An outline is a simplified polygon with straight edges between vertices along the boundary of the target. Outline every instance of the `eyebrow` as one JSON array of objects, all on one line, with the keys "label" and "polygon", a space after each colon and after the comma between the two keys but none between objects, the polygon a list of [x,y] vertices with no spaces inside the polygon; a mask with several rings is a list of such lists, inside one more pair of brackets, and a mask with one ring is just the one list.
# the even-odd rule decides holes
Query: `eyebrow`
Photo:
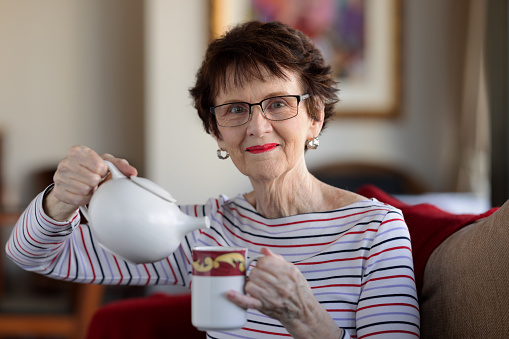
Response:
[{"label": "eyebrow", "polygon": [[[280,91],[276,91],[278,92],[272,92],[268,94],[261,100],[259,101],[262,101],[269,98],[274,97],[280,96],[291,95],[286,92]],[[229,100],[223,103],[224,104],[238,103],[240,102],[244,103],[248,103],[248,102],[244,100],[240,100],[232,99],[233,100]],[[221,105],[223,104],[218,104]]]}]

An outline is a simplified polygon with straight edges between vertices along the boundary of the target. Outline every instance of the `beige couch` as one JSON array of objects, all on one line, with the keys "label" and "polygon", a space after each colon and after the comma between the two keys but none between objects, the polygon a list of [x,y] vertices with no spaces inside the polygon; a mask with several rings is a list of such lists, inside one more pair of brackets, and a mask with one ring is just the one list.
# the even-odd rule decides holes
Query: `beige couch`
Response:
[{"label": "beige couch", "polygon": [[414,206],[406,205],[374,187],[367,187],[358,192],[367,196],[372,197],[400,208],[403,212],[411,234],[415,269],[421,312],[421,338],[492,338],[509,338],[509,200],[499,209],[493,209],[482,215],[454,215],[425,204]]},{"label": "beige couch", "polygon": [[507,202],[491,216],[479,220],[458,230],[442,242],[433,252],[429,258],[425,269],[421,299],[421,338],[509,338],[509,202]]}]

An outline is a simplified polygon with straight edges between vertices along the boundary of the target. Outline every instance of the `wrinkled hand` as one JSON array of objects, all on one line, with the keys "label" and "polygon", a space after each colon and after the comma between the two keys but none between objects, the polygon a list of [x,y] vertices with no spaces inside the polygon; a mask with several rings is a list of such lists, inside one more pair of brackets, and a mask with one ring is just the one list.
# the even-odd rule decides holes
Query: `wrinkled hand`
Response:
[{"label": "wrinkled hand", "polygon": [[230,290],[227,295],[229,300],[241,307],[256,309],[268,316],[279,320],[293,338],[318,338],[323,339],[332,338],[336,339],[343,337],[343,330],[339,328],[329,314],[314,297],[311,289],[307,281],[300,271],[291,263],[286,261],[283,257],[272,252],[266,248],[262,248],[260,253],[264,256],[259,259],[256,266],[249,275],[249,279],[245,286],[246,295]]},{"label": "wrinkled hand", "polygon": [[112,162],[125,176],[137,175],[137,171],[134,167],[130,166],[126,160],[116,158],[109,154],[98,155],[96,152],[84,146],[74,146],[68,152],[66,157],[59,163],[53,179],[55,184],[54,188],[46,198],[44,202],[44,208],[47,214],[56,220],[65,220],[73,214],[80,206],[88,204],[94,192],[109,173],[105,160]]},{"label": "wrinkled hand", "polygon": [[256,267],[250,272],[248,281],[245,286],[245,290],[248,295],[244,295],[230,291],[228,295],[229,300],[241,307],[256,309],[265,314],[273,318],[277,319],[284,324],[292,321],[305,319],[318,303],[313,295],[309,284],[299,270],[292,264],[288,262],[281,256],[276,254],[265,248],[260,251],[265,256],[258,259]]}]

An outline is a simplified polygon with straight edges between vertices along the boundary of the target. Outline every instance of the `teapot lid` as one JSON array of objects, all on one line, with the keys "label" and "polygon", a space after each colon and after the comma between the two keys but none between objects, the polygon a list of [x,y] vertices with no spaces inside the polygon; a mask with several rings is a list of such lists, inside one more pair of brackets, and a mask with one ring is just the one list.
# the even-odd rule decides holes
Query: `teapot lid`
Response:
[{"label": "teapot lid", "polygon": [[156,195],[161,198],[169,202],[174,203],[177,201],[171,196],[171,194],[155,183],[148,179],[135,176],[131,176],[130,179],[136,184]]}]

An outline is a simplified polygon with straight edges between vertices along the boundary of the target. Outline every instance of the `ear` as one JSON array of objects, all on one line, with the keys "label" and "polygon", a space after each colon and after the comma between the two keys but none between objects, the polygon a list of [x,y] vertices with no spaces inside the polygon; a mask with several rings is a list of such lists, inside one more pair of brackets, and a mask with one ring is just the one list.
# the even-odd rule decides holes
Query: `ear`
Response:
[{"label": "ear", "polygon": [[318,136],[322,130],[324,118],[324,106],[322,103],[319,108],[317,116],[319,120],[317,120],[310,118],[310,125],[308,139],[312,139]]},{"label": "ear", "polygon": [[227,150],[223,147],[225,147],[224,142],[220,134],[218,135],[212,131],[211,130],[211,135],[213,136],[217,143],[219,148],[223,150]]}]

